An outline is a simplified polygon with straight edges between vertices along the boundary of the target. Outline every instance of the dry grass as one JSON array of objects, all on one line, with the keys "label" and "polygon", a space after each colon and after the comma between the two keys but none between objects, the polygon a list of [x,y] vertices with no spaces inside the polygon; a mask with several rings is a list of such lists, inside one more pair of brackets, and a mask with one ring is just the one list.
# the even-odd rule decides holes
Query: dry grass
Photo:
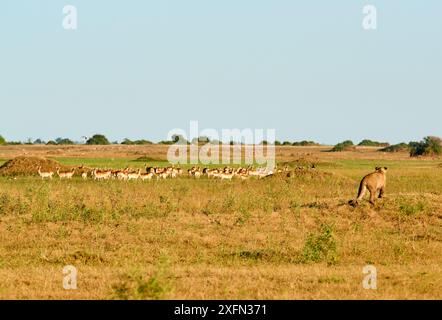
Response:
[{"label": "dry grass", "polygon": [[[320,148],[289,147],[277,149],[279,161],[297,162],[304,158],[318,163],[318,175],[304,174],[261,180],[235,181],[215,181],[186,179],[130,183],[117,181],[97,182],[75,179],[71,181],[42,181],[34,177],[20,177],[16,180],[0,179],[0,298],[25,299],[348,299],[431,299],[442,298],[442,171],[438,167],[440,160],[411,160],[404,154],[385,155],[368,148],[361,148],[354,152],[329,153]],[[361,175],[371,171],[376,164],[385,164],[390,167],[387,197],[372,207],[367,202],[355,209],[347,205],[347,201],[354,197]],[[110,147],[91,149],[84,147],[63,150],[60,156],[66,164],[81,162],[78,154],[87,153],[80,157],[120,158],[124,161],[147,155],[155,159],[165,155],[161,146],[130,146],[126,149]],[[62,268],[70,263],[78,268],[78,290],[64,290],[62,286]],[[378,290],[362,289],[363,266],[373,264],[378,268]],[[28,156],[43,156],[54,148],[20,146]],[[0,159],[22,154],[18,148],[1,147]]]}]

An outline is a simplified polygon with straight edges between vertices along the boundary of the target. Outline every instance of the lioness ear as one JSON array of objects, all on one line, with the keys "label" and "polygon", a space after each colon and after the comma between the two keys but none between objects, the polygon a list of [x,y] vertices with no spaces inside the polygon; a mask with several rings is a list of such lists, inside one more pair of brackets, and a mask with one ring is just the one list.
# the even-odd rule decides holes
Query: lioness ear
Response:
[{"label": "lioness ear", "polygon": [[386,167],[383,168],[386,170],[388,170],[388,168]]},{"label": "lioness ear", "polygon": [[375,167],[375,169],[376,171],[382,169],[379,167]]}]

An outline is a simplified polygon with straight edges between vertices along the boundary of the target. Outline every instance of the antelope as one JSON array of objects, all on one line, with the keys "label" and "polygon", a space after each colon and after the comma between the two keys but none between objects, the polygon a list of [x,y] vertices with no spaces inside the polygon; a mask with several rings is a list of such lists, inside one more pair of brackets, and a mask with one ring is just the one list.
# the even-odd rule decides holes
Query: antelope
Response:
[{"label": "antelope", "polygon": [[235,173],[231,172],[233,173],[228,173],[224,172],[224,173],[219,174],[219,178],[222,180],[232,180],[233,176],[234,178]]},{"label": "antelope", "polygon": [[60,180],[63,179],[72,179],[73,176],[75,171],[75,169],[74,167],[71,171],[61,172],[60,173],[60,169],[58,166],[57,171],[57,175],[59,176]]},{"label": "antelope", "polygon": [[127,180],[136,180],[140,177],[141,173],[141,169],[140,169],[136,172],[138,173],[131,172],[133,173],[128,173],[127,176]]},{"label": "antelope", "polygon": [[106,180],[110,178],[112,172],[110,171],[100,171],[96,169],[94,169],[92,173],[94,180]]},{"label": "antelope", "polygon": [[83,180],[87,180],[88,176],[88,172],[86,171],[82,173],[81,176]]},{"label": "antelope", "polygon": [[151,172],[149,173],[141,173],[140,178],[143,181],[147,180],[151,180],[153,178],[154,174],[155,173]]},{"label": "antelope", "polygon": [[51,179],[52,179],[52,178],[54,174],[54,172],[53,171],[43,172],[41,170],[41,166],[39,166],[38,169],[38,173],[42,179],[42,180],[46,178]]},{"label": "antelope", "polygon": [[116,175],[117,179],[122,180],[128,180],[128,176],[129,170],[127,167],[126,169],[122,170],[116,172]]}]

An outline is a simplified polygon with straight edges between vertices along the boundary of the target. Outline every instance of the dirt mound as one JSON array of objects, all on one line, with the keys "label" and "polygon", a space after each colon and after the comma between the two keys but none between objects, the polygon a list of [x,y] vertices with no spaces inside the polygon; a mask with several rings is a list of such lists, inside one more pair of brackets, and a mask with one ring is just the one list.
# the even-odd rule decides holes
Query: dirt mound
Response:
[{"label": "dirt mound", "polygon": [[323,178],[332,176],[332,173],[327,172],[325,171],[321,171],[314,168],[305,168],[299,167],[294,170],[289,172],[288,171],[287,177],[293,177],[293,176],[297,177],[306,176],[312,178]]},{"label": "dirt mound", "polygon": [[38,175],[38,167],[41,166],[41,171],[51,171],[55,172],[59,166],[61,171],[69,170],[72,167],[63,166],[57,161],[40,157],[27,157],[21,156],[10,160],[3,164],[0,168],[0,176],[9,176],[32,175]]}]

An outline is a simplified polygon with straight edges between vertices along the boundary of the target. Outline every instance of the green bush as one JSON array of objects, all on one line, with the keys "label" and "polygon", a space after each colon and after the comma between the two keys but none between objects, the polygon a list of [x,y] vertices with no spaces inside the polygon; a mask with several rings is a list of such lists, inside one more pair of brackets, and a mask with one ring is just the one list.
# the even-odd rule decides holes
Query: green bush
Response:
[{"label": "green bush", "polygon": [[6,144],[6,140],[0,135],[0,145],[2,145]]},{"label": "green bush", "polygon": [[123,145],[148,145],[152,144],[152,142],[147,140],[141,139],[142,140],[137,140],[133,141],[127,138],[120,143]]},{"label": "green bush", "polygon": [[67,138],[58,138],[55,140],[56,144],[61,145],[74,145],[75,143],[71,140]]},{"label": "green bush", "polygon": [[293,142],[292,145],[295,146],[318,146],[319,144],[313,141],[309,141],[303,140],[304,141],[297,142]]},{"label": "green bush", "polygon": [[314,262],[327,262],[327,264],[335,264],[338,259],[337,249],[337,245],[336,241],[334,237],[334,232],[333,227],[325,224],[323,224],[320,231],[315,234],[313,233],[308,236],[303,249],[300,260],[301,263]]},{"label": "green bush", "polygon": [[416,156],[438,155],[442,154],[442,139],[438,137],[431,136],[427,136],[420,142],[410,142],[410,156],[414,157],[415,156]]},{"label": "green bush", "polygon": [[396,152],[409,151],[410,148],[408,144],[406,143],[400,143],[394,145],[388,146],[379,150],[381,152]]},{"label": "green bush", "polygon": [[390,144],[386,142],[381,142],[373,141],[368,139],[364,139],[357,145],[360,146],[365,146],[382,147],[386,147],[390,146]]},{"label": "green bush", "polygon": [[342,142],[334,146],[331,150],[333,152],[338,152],[350,150],[354,148],[354,145],[352,141],[351,140],[347,140]]},{"label": "green bush", "polygon": [[107,138],[103,135],[99,134],[95,134],[95,135],[88,139],[86,142],[87,145],[109,145],[110,143]]}]

